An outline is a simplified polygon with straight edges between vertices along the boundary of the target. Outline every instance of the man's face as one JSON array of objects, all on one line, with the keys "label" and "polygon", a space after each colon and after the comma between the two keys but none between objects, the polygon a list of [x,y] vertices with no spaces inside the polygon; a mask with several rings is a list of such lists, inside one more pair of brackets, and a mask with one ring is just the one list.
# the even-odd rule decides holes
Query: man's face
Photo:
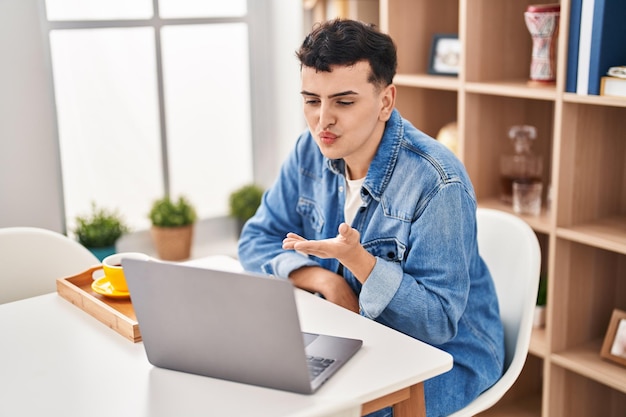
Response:
[{"label": "man's face", "polygon": [[317,71],[310,67],[303,67],[301,72],[302,82],[302,95],[304,103],[304,113],[308,127],[323,155],[331,159],[345,159],[351,179],[358,179],[364,177],[382,136],[386,122],[390,116],[395,96],[395,88],[391,85],[384,88],[378,88],[367,80],[371,71],[368,61],[361,61],[352,66],[332,66],[330,72]]}]

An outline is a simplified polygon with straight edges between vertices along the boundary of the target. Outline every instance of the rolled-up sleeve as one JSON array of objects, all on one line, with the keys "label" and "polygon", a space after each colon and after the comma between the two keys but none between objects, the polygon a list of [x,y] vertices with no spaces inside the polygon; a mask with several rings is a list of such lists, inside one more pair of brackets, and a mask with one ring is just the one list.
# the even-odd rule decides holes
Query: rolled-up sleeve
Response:
[{"label": "rolled-up sleeve", "polygon": [[359,299],[361,314],[371,319],[376,319],[387,306],[395,295],[401,283],[403,274],[402,268],[399,264],[390,262],[377,258],[374,268],[362,288]]}]

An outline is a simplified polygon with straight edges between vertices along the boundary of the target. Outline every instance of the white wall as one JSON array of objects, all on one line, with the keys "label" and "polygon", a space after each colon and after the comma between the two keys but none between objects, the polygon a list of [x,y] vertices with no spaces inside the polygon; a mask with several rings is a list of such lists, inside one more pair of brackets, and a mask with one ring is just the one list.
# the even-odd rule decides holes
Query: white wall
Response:
[{"label": "white wall", "polygon": [[61,232],[64,228],[60,179],[59,155],[52,93],[43,34],[40,27],[39,0],[0,0],[0,227],[13,226],[38,226]]},{"label": "white wall", "polygon": [[277,63],[274,73],[275,79],[275,90],[276,98],[281,101],[277,103],[276,112],[278,147],[276,151],[281,162],[292,148],[298,136],[306,127],[302,112],[302,101],[299,92],[301,91],[299,62],[294,54],[304,39],[302,8],[301,1],[285,0],[272,0],[274,4],[275,33],[272,42],[275,48],[275,55]]},{"label": "white wall", "polygon": [[[46,34],[42,33],[39,5],[44,0],[0,0],[0,227],[17,226],[34,226],[64,232],[62,187],[53,93],[50,74]],[[278,171],[278,166],[291,148],[297,136],[304,128],[299,93],[299,67],[294,53],[303,38],[301,2],[290,0],[267,0],[267,34],[272,50],[256,52],[266,55],[274,65],[263,70],[269,72],[269,81],[257,99],[264,103],[261,113],[254,115],[255,119],[264,121],[264,138],[260,138],[257,154],[270,163],[254,170],[262,184],[268,185]]]}]

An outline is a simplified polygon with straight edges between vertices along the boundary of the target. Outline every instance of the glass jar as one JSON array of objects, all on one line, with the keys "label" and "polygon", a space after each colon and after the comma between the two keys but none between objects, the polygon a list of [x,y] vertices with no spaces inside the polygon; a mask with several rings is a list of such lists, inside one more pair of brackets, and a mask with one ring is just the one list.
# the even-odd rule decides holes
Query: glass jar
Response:
[{"label": "glass jar", "polygon": [[510,127],[509,134],[514,150],[514,154],[503,155],[500,162],[501,182],[501,200],[506,203],[512,204],[512,194],[513,182],[526,183],[530,184],[532,183],[541,182],[542,172],[542,158],[532,152],[532,143],[536,138],[536,127],[527,125],[518,125]]}]

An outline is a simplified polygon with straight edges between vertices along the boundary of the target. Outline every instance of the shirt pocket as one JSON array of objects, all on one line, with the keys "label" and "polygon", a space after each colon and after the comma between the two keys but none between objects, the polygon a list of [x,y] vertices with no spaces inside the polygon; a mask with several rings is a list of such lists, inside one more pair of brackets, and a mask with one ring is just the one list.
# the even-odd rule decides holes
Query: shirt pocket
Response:
[{"label": "shirt pocket", "polygon": [[302,217],[305,227],[305,231],[307,226],[312,228],[317,234],[321,232],[325,222],[325,220],[321,210],[317,204],[313,201],[302,197],[300,197],[297,204],[296,211]]},{"label": "shirt pocket", "polygon": [[401,262],[404,260],[407,247],[395,238],[380,238],[364,243],[363,246],[369,253],[384,260],[394,262]]}]

